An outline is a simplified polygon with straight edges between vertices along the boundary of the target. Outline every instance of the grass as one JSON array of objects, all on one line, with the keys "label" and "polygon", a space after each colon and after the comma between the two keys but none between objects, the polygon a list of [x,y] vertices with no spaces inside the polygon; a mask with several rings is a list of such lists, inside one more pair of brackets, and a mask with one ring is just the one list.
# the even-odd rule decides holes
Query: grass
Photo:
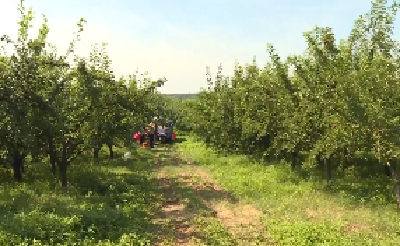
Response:
[{"label": "grass", "polygon": [[83,159],[73,164],[68,170],[69,185],[68,189],[61,189],[56,177],[52,176],[49,164],[39,163],[28,165],[24,183],[16,184],[10,179],[11,175],[8,171],[0,169],[0,245],[127,245],[152,245],[153,233],[161,229],[151,222],[151,218],[157,209],[156,205],[161,195],[158,191],[156,181],[152,176],[153,156],[148,149],[138,149],[133,155],[133,160],[123,161],[121,155],[124,149],[117,149],[117,155],[115,160],[103,160],[99,165],[94,165]]},{"label": "grass", "polygon": [[[219,221],[212,214],[212,210],[206,204],[208,200],[224,200],[223,196],[213,191],[196,189],[189,184],[204,185],[204,181],[197,177],[189,177],[190,183],[182,182],[182,173],[189,173],[193,171],[185,162],[174,157],[173,149],[162,150],[161,148],[154,150],[147,148],[132,149],[132,160],[123,161],[122,155],[127,149],[116,149],[114,161],[106,159],[107,153],[104,148],[100,154],[101,162],[95,165],[89,156],[84,156],[72,164],[68,171],[68,189],[61,189],[58,177],[51,174],[51,169],[48,163],[27,163],[27,171],[23,183],[14,183],[10,170],[0,169],[0,245],[37,245],[102,245],[106,246],[139,245],[176,245],[177,239],[188,243],[184,245],[235,245],[230,235]],[[168,206],[183,207],[182,211],[168,211]],[[172,185],[168,188],[162,186],[165,181]],[[179,198],[178,203],[174,204],[174,198]],[[158,177],[163,173],[164,178]],[[155,163],[161,163],[158,167]]]},{"label": "grass", "polygon": [[376,176],[365,179],[358,177],[356,170],[349,170],[346,176],[337,177],[332,187],[327,189],[323,179],[309,177],[305,178],[297,173],[290,170],[290,165],[281,165],[284,163],[275,163],[259,164],[252,162],[245,156],[220,156],[200,142],[197,142],[189,136],[186,141],[179,144],[177,148],[196,163],[207,169],[215,178],[222,187],[230,191],[241,200],[255,205],[263,211],[263,222],[274,242],[278,245],[339,245],[343,246],[352,245],[399,245],[400,239],[400,219],[397,207],[392,196],[393,190],[385,178]]},{"label": "grass", "polygon": [[[0,245],[150,245],[177,245],[179,240],[187,245],[271,245],[271,241],[276,245],[341,245],[397,245],[400,240],[400,222],[398,209],[391,194],[392,188],[384,177],[374,176],[362,179],[357,170],[348,170],[346,175],[336,176],[335,183],[328,190],[323,179],[310,176],[306,177],[303,172],[292,172],[289,165],[282,163],[257,164],[242,156],[220,156],[200,142],[189,137],[180,139],[173,148],[151,150],[147,148],[132,149],[132,160],[122,161],[122,153],[127,149],[116,149],[115,160],[107,160],[104,149],[100,155],[104,158],[98,165],[91,164],[90,158],[83,158],[73,164],[68,170],[69,184],[68,189],[61,189],[57,179],[51,173],[49,165],[44,163],[29,164],[22,184],[13,183],[10,171],[0,169]],[[240,227],[257,215],[247,203],[262,211],[260,216],[262,229],[250,226]],[[190,163],[181,158],[181,152],[194,162]],[[263,231],[268,231],[268,241]],[[223,187],[217,189],[215,185]]]}]

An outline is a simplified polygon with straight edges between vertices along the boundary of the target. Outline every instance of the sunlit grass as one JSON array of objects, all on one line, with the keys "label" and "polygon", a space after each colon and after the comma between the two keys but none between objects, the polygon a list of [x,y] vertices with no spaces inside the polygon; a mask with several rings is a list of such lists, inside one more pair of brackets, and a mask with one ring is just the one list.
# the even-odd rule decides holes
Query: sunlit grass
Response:
[{"label": "sunlit grass", "polygon": [[179,150],[192,159],[196,163],[208,169],[217,180],[221,186],[233,193],[242,200],[254,204],[264,211],[264,223],[274,241],[279,245],[397,245],[400,241],[400,219],[396,204],[390,199],[383,199],[389,195],[384,192],[393,192],[390,186],[384,188],[385,178],[358,179],[354,176],[337,179],[332,187],[328,191],[323,180],[302,178],[297,173],[290,170],[290,165],[283,165],[283,163],[251,163],[249,159],[244,156],[236,156],[220,157],[213,151],[200,142],[195,142],[193,138],[188,137],[186,141],[178,146]]}]

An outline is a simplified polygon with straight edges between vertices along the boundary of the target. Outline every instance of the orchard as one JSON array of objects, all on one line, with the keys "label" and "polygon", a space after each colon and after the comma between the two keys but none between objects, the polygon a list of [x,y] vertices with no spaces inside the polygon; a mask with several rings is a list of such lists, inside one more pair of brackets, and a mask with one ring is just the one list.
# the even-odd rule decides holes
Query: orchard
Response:
[{"label": "orchard", "polygon": [[[188,109],[184,113],[186,127],[190,128],[207,143],[219,149],[240,154],[250,154],[266,159],[271,157],[288,159],[294,171],[299,164],[305,170],[312,171],[316,166],[325,169],[328,183],[332,181],[332,172],[340,167],[358,166],[357,160],[365,158],[374,159],[374,164],[368,167],[372,173],[377,171],[392,176],[395,193],[400,205],[400,182],[396,169],[399,153],[400,87],[398,71],[400,65],[399,54],[399,43],[392,38],[393,24],[399,3],[386,7],[386,1],[374,1],[370,13],[363,15],[356,21],[348,39],[336,41],[331,27],[317,27],[303,34],[308,45],[306,55],[289,57],[283,60],[271,44],[266,48],[272,60],[261,69],[254,64],[243,66],[237,65],[233,78],[223,76],[221,66],[214,82],[209,77],[209,89],[201,92],[197,101],[185,102]],[[287,70],[290,65],[295,65],[295,76],[289,76]]]},{"label": "orchard", "polygon": [[[197,239],[205,245],[249,245],[250,241],[265,245],[378,245],[397,245],[400,240],[398,226],[398,211],[391,208],[400,204],[400,107],[400,45],[393,37],[394,22],[400,3],[396,1],[388,6],[385,0],[374,0],[370,12],[357,18],[348,39],[337,40],[331,27],[317,27],[303,34],[308,47],[304,54],[281,58],[271,43],[266,47],[270,58],[263,69],[254,64],[236,65],[233,77],[224,76],[220,65],[215,79],[211,78],[211,69],[207,67],[208,88],[189,100],[180,100],[162,95],[156,90],[167,82],[165,78],[154,81],[146,76],[134,75],[118,78],[114,75],[106,44],[94,44],[88,58],[79,57],[73,53],[87,22],[83,18],[78,21],[76,36],[64,54],[60,54],[46,41],[50,30],[45,16],[35,39],[28,38],[31,23],[34,17],[32,9],[25,9],[22,0],[19,8],[21,16],[17,38],[0,33],[0,47],[13,45],[14,54],[0,53],[0,219],[0,245],[168,245],[178,245],[178,239],[189,243],[187,234],[182,233],[184,221],[175,214],[189,217],[187,228],[200,231]],[[159,145],[153,150],[135,144],[132,137],[155,117],[173,121],[177,134],[176,143],[168,147]],[[255,229],[259,234],[250,239],[232,231],[232,221],[220,215],[232,216],[235,207],[243,213],[239,219],[256,221],[245,212],[252,211],[251,216],[264,215]],[[370,197],[379,207],[366,208],[368,204],[362,196]],[[216,209],[219,200],[232,208]],[[166,209],[175,206],[185,210],[174,213]],[[344,192],[344,179],[353,192]],[[247,202],[246,211],[239,209],[243,201]],[[295,67],[295,73],[289,76],[288,67]],[[358,206],[349,206],[348,197]],[[365,220],[365,227],[357,225]],[[364,188],[357,191],[357,185]]]}]

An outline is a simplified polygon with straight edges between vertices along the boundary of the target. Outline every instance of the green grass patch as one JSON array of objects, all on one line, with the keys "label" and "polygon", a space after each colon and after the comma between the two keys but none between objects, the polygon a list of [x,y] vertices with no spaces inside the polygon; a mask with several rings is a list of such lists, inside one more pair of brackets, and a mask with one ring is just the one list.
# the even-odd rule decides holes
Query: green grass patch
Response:
[{"label": "green grass patch", "polygon": [[196,142],[194,138],[188,137],[185,141],[175,146],[197,164],[203,166],[214,176],[221,186],[231,192],[242,201],[248,202],[263,210],[265,224],[274,242],[280,245],[387,245],[397,245],[400,240],[400,219],[397,206],[391,198],[393,191],[391,186],[384,177],[372,176],[368,179],[362,178],[350,174],[336,178],[332,187],[327,190],[324,179],[310,178],[305,178],[297,172],[291,171],[290,165],[283,162],[269,163],[253,163],[245,156],[220,156],[200,142]]},{"label": "green grass patch", "polygon": [[204,240],[202,243],[206,245],[225,246],[229,246],[238,245],[234,238],[231,236],[218,220],[199,216],[195,218],[194,224],[201,228],[202,232],[204,236]]},{"label": "green grass patch", "polygon": [[[116,149],[116,160],[103,159],[100,163],[96,165],[87,160],[91,158],[84,158],[72,164],[68,171],[69,187],[61,190],[57,177],[52,176],[49,164],[42,163],[28,164],[24,183],[18,184],[1,180],[0,191],[0,245],[150,245],[154,232],[160,230],[151,223],[151,216],[155,212],[157,201],[161,198],[156,183],[152,176],[153,156],[148,149],[139,149],[132,153],[133,159],[125,161],[121,158],[124,149]],[[0,177],[9,177],[9,172],[2,169],[0,173]]]}]

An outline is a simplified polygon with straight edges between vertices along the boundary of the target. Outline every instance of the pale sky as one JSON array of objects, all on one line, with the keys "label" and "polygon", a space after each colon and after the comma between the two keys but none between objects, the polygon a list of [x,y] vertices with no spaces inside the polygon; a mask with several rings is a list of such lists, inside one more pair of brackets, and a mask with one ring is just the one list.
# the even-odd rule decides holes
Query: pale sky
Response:
[{"label": "pale sky", "polygon": [[[234,64],[236,59],[242,64],[251,62],[255,55],[259,65],[264,66],[267,61],[266,44],[271,42],[283,59],[292,54],[300,54],[306,49],[306,42],[301,33],[311,30],[315,25],[332,27],[337,39],[347,38],[356,18],[370,9],[371,5],[369,0],[302,0],[274,0],[167,0],[128,1],[122,0],[25,0],[25,7],[32,6],[36,16],[31,34],[35,36],[42,19],[41,15],[45,14],[49,20],[50,32],[48,41],[57,46],[60,53],[64,53],[73,37],[77,21],[82,17],[88,20],[76,53],[81,56],[89,56],[92,44],[104,42],[108,43],[108,52],[111,57],[113,70],[117,76],[134,74],[137,68],[141,74],[147,70],[151,78],[155,79],[165,77],[169,80],[160,91],[167,94],[198,93],[201,87],[206,87],[206,66],[210,66],[214,77],[219,64],[222,63],[224,74],[229,75],[233,73]],[[17,10],[19,0],[0,0],[0,35],[7,34],[14,38],[16,37],[19,14]],[[394,35],[399,36],[397,31]]]}]

